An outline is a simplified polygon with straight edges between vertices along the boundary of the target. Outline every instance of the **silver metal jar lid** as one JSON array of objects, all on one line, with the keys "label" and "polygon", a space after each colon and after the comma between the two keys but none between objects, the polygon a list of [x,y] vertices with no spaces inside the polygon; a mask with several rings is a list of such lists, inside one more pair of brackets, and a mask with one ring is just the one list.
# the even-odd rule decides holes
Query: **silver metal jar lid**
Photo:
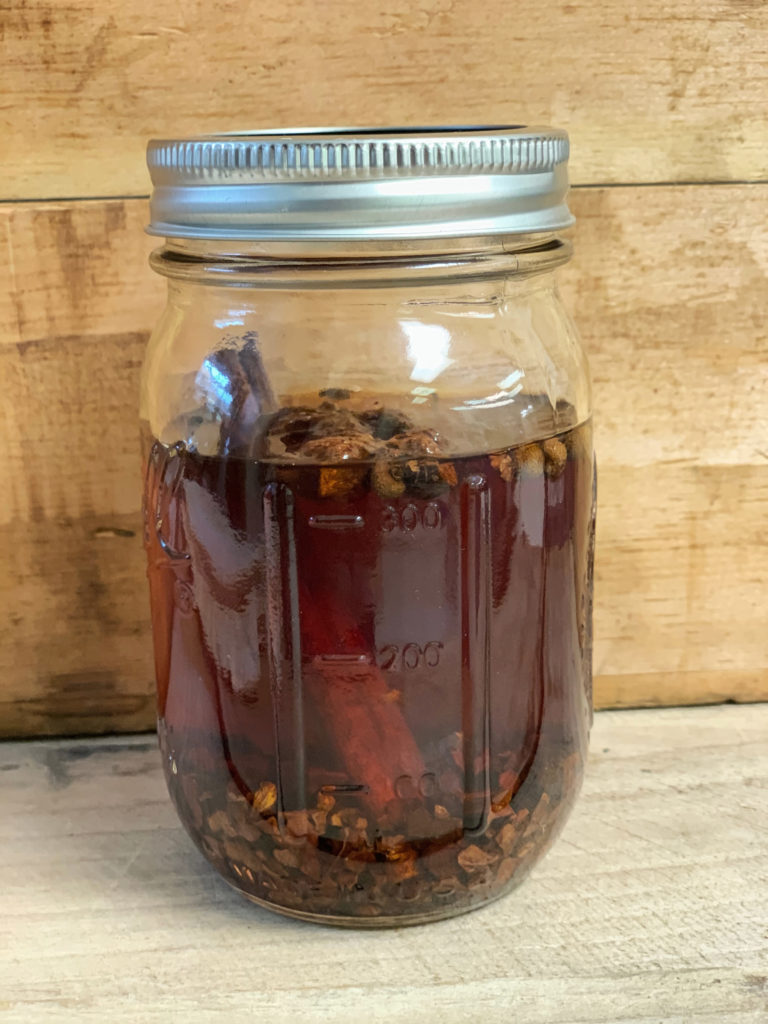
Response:
[{"label": "silver metal jar lid", "polygon": [[554,231],[574,222],[566,204],[569,139],[564,131],[548,128],[478,126],[427,128],[294,129],[211,135],[182,140],[153,140],[148,144],[147,160],[153,184],[149,233],[169,237],[259,240],[386,240],[495,235]]}]

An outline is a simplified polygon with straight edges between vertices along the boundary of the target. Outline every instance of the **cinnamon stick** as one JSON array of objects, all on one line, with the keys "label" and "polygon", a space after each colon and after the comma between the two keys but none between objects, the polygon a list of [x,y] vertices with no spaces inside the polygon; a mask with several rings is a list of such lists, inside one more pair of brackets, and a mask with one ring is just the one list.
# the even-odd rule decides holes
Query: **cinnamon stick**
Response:
[{"label": "cinnamon stick", "polygon": [[312,661],[305,678],[305,692],[314,712],[320,717],[331,743],[338,751],[352,782],[361,786],[365,804],[377,816],[383,816],[399,795],[416,793],[425,768],[420,751],[400,708],[375,661],[358,624],[328,600],[317,583],[311,590],[305,582],[301,588],[301,632],[303,653]]}]

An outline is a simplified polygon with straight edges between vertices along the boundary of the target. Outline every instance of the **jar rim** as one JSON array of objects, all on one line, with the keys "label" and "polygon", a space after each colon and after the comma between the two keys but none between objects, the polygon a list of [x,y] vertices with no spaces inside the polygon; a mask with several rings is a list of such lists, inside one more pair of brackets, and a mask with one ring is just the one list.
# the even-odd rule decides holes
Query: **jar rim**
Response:
[{"label": "jar rim", "polygon": [[149,234],[168,237],[212,239],[351,241],[414,239],[549,232],[569,227],[574,221],[567,205],[569,140],[566,132],[553,128],[479,125],[466,127],[286,129],[206,135],[187,139],[153,140],[148,144],[147,161],[153,185]]},{"label": "jar rim", "polygon": [[407,283],[412,287],[426,287],[447,279],[522,278],[553,271],[567,262],[572,254],[571,240],[558,234],[550,233],[498,237],[399,241],[391,244],[373,241],[351,243],[305,242],[298,249],[296,242],[239,240],[229,241],[189,238],[170,238],[150,255],[150,267],[160,275],[177,281],[216,286],[240,286],[251,288],[302,290],[310,289],[387,288]]}]

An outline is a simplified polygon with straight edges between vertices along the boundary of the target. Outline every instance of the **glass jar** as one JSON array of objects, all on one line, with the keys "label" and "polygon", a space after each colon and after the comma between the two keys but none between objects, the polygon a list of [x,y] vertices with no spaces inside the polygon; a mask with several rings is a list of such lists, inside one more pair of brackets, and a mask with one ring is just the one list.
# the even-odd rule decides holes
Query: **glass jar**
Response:
[{"label": "glass jar", "polygon": [[551,129],[469,129],[267,133],[151,143],[152,232],[167,238],[151,265],[168,279],[168,305],[147,349],[141,405],[146,457],[145,517],[158,695],[159,734],[168,787],[182,821],[204,855],[230,884],[257,903],[295,917],[336,924],[378,926],[424,922],[463,912],[499,897],[521,881],[562,827],[580,786],[591,717],[591,616],[594,485],[588,369],[573,325],[559,298],[554,272],[571,254],[558,232],[572,222],[566,203],[567,135]]}]

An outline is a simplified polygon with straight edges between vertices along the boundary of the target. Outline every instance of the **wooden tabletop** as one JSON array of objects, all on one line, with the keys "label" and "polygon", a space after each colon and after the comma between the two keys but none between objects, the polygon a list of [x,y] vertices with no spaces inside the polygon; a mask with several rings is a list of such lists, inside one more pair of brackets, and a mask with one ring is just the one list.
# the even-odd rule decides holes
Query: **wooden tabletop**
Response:
[{"label": "wooden tabletop", "polygon": [[166,794],[153,736],[0,744],[0,1023],[85,1022],[101,1024],[283,1022],[402,1022],[552,1024],[756,1024],[768,1021],[768,705],[603,712],[596,716],[587,780],[576,811],[553,850],[519,891],[485,909],[444,923],[379,932],[331,929],[293,922],[249,905],[215,876],[180,828]]}]

